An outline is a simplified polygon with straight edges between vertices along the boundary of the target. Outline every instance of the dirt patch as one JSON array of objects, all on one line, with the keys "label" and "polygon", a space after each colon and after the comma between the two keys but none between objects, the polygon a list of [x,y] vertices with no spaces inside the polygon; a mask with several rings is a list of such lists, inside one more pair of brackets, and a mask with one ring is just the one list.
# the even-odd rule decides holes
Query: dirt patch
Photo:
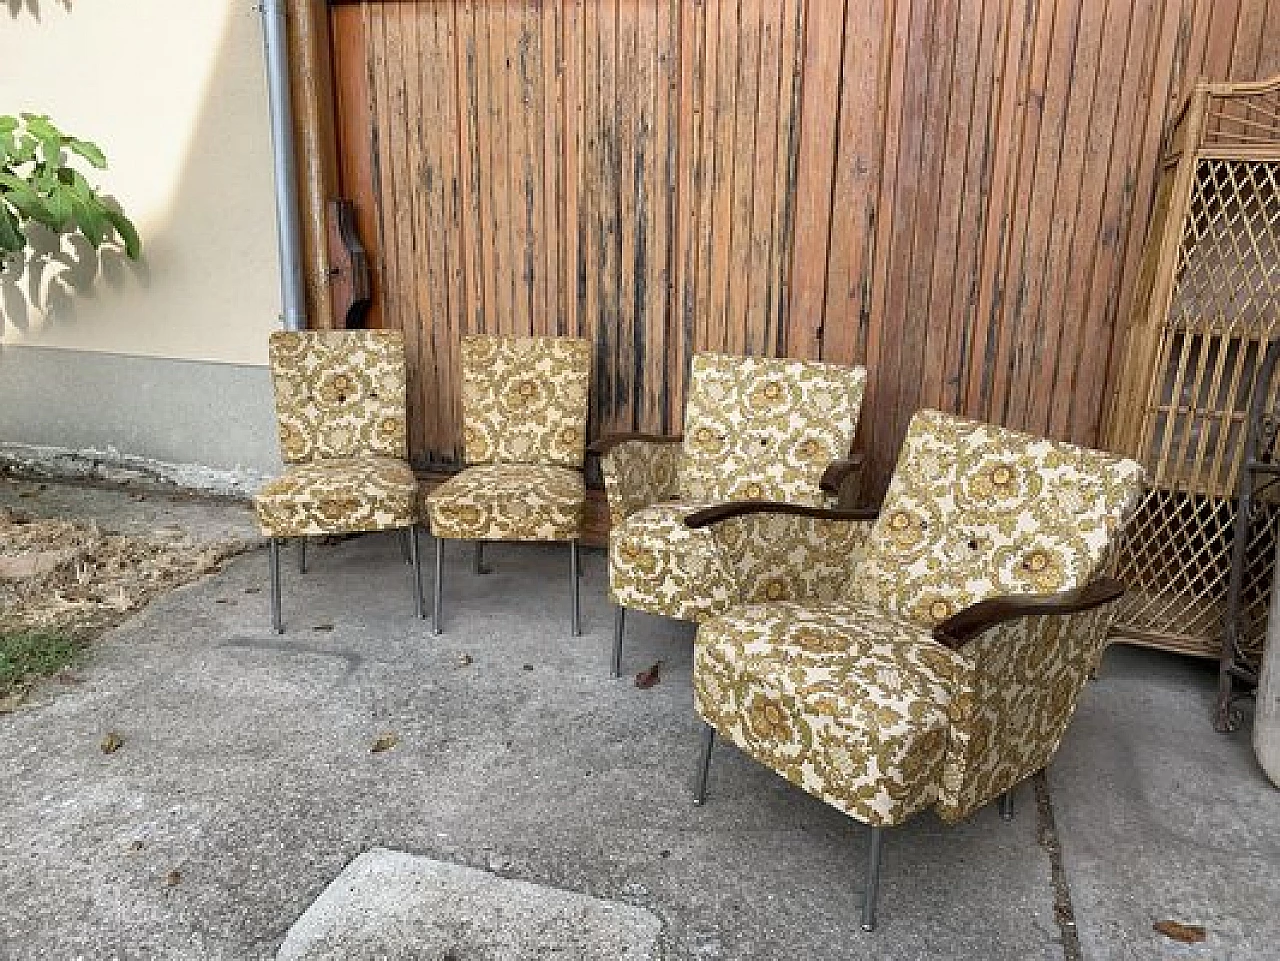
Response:
[{"label": "dirt patch", "polygon": [[158,530],[154,536],[144,537],[104,532],[96,523],[32,517],[0,509],[0,635],[56,634],[81,644],[117,624],[157,596],[217,569],[223,560],[246,549],[245,541],[195,542],[179,527]]}]

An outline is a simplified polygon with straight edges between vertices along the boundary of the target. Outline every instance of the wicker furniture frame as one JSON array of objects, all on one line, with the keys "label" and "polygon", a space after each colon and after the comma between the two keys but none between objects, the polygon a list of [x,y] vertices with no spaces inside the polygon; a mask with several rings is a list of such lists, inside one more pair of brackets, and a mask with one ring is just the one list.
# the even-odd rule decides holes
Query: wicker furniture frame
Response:
[{"label": "wicker furniture frame", "polygon": [[1118,551],[1114,569],[1129,591],[1113,611],[1112,638],[1207,657],[1220,657],[1225,629],[1233,555],[1238,553],[1237,620],[1232,643],[1248,658],[1255,658],[1262,646],[1275,563],[1276,529],[1280,503],[1260,499],[1238,526],[1238,495],[1250,407],[1256,389],[1271,407],[1277,385],[1261,378],[1265,349],[1280,333],[1280,77],[1257,83],[1199,83],[1179,113],[1171,133],[1108,430],[1107,447],[1140,460],[1148,470],[1149,490]]}]

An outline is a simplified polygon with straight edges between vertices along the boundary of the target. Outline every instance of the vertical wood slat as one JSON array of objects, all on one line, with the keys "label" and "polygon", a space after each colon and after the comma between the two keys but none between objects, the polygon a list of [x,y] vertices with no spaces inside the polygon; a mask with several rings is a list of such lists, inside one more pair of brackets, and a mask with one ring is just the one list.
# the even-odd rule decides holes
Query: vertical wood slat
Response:
[{"label": "vertical wood slat", "polygon": [[867,363],[870,377],[862,435],[877,488],[889,471],[909,415],[925,404],[1096,445],[1100,441],[1138,278],[1164,135],[1176,105],[1196,78],[1253,79],[1280,70],[1280,0],[614,0],[458,0],[452,3],[367,0],[330,7],[341,172],[375,268],[375,323],[404,327],[411,341],[416,458],[448,463],[460,454],[456,339],[468,331],[582,334],[596,346],[591,430],[679,430],[689,358],[699,348]]}]

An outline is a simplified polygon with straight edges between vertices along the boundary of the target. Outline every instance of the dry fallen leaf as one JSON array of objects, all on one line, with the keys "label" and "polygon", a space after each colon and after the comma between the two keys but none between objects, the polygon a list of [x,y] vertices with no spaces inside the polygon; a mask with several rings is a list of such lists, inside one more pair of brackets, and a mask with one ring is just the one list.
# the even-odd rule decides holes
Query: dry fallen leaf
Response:
[{"label": "dry fallen leaf", "polygon": [[1204,942],[1207,936],[1206,930],[1203,926],[1195,925],[1188,925],[1172,920],[1164,920],[1155,923],[1153,927],[1155,931],[1169,938],[1185,944],[1196,944]]},{"label": "dry fallen leaf", "polygon": [[650,668],[637,674],[635,678],[635,687],[642,689],[649,689],[657,685],[660,680],[660,672],[662,661],[659,661]]},{"label": "dry fallen leaf", "polygon": [[465,667],[471,665],[473,662],[473,656],[464,652],[456,656],[456,663],[458,667]]},{"label": "dry fallen leaf", "polygon": [[143,850],[145,846],[144,842],[140,839],[136,839],[130,843],[130,850],[134,852],[138,852]]},{"label": "dry fallen leaf", "polygon": [[335,625],[331,623],[324,623],[313,626],[311,630],[318,632],[331,632],[335,630]]},{"label": "dry fallen leaf", "polygon": [[0,698],[0,715],[4,715],[12,713],[18,709],[24,701],[26,696],[26,688],[19,688]]},{"label": "dry fallen leaf", "polygon": [[377,737],[374,741],[371,748],[371,753],[382,753],[390,750],[396,746],[399,742],[399,736],[393,732],[386,732]]},{"label": "dry fallen leaf", "polygon": [[115,732],[108,732],[102,739],[100,743],[100,749],[103,754],[114,754],[124,743],[123,738]]},{"label": "dry fallen leaf", "polygon": [[165,878],[165,885],[172,887],[178,885],[182,880],[182,875],[181,871],[176,869],[169,871]]}]

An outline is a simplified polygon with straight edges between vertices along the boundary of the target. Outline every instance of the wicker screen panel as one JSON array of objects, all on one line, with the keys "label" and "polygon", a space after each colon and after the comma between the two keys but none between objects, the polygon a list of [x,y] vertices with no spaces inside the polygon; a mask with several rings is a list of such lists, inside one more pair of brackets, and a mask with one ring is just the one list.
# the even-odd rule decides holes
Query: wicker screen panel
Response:
[{"label": "wicker screen panel", "polygon": [[[1280,82],[1269,85],[1200,85],[1173,137],[1174,153],[1166,172],[1168,204],[1162,230],[1151,237],[1148,261],[1154,270],[1148,296],[1135,313],[1124,376],[1129,410],[1116,410],[1111,445],[1142,460],[1152,485],[1118,553],[1116,571],[1129,589],[1113,616],[1112,633],[1119,638],[1204,656],[1219,654],[1237,508],[1237,491],[1249,405],[1254,389],[1266,390],[1274,401],[1277,384],[1256,384],[1266,343],[1280,335]],[[1248,644],[1260,648],[1264,638],[1280,512],[1275,504],[1261,503],[1251,519],[1243,600]]]}]

